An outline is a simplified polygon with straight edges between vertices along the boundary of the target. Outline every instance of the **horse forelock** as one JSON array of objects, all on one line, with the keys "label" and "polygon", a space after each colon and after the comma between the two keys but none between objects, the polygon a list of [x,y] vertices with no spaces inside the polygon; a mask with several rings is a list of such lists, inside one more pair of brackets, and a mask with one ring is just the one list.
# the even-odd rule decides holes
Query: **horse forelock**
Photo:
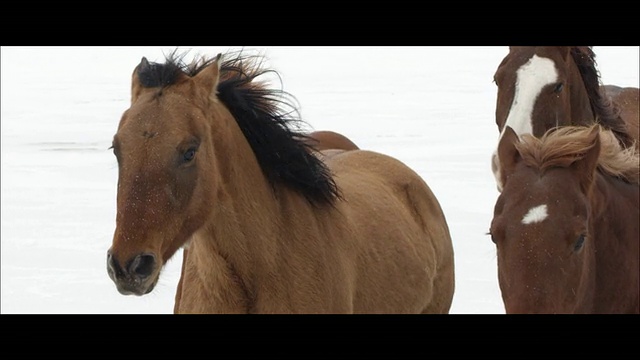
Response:
[{"label": "horse forelock", "polygon": [[516,144],[516,148],[527,165],[536,167],[542,171],[554,167],[567,167],[577,160],[581,159],[584,155],[593,145],[589,135],[593,127],[599,127],[600,144],[601,148],[597,167],[605,174],[616,177],[633,184],[638,184],[640,177],[640,160],[638,151],[635,146],[624,148],[620,145],[612,131],[595,124],[591,126],[567,126],[549,130],[542,137],[537,138],[529,134],[522,135],[520,142]]},{"label": "horse forelock", "polygon": [[176,84],[180,76],[184,75],[189,77],[193,77],[217,59],[215,57],[195,56],[191,62],[185,62],[186,55],[190,52],[186,51],[181,53],[176,49],[165,56],[165,63],[160,63],[152,62],[145,66],[140,66],[136,67],[138,79],[141,85],[146,88],[153,88],[157,87],[164,88]]}]

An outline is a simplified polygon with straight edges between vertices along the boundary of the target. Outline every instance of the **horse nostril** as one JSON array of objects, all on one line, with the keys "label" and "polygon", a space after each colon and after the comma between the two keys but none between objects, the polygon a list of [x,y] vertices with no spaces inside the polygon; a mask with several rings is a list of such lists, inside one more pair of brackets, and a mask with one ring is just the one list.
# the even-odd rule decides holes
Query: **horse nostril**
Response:
[{"label": "horse nostril", "polygon": [[143,278],[147,277],[152,274],[155,266],[155,256],[148,254],[142,254],[137,256],[136,256],[129,266],[129,273],[138,277]]},{"label": "horse nostril", "polygon": [[110,277],[122,277],[123,275],[123,271],[118,262],[113,256],[110,250],[107,253],[107,270]]}]

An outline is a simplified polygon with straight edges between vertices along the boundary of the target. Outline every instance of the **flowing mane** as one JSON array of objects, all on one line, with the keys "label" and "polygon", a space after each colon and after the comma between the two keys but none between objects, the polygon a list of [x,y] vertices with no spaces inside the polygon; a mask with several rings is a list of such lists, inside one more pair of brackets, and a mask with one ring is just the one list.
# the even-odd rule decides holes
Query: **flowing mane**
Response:
[{"label": "flowing mane", "polygon": [[596,124],[588,127],[582,126],[569,126],[552,129],[546,132],[540,139],[528,134],[523,134],[520,142],[515,145],[523,159],[528,165],[537,167],[542,170],[554,167],[567,167],[577,160],[582,158],[585,152],[593,146],[593,142],[589,135],[593,127],[599,127],[599,134],[601,142],[601,149],[597,167],[604,173],[616,177],[633,184],[638,184],[640,179],[640,172],[639,153],[635,146],[624,148],[620,145],[612,131]]},{"label": "flowing mane", "polygon": [[[220,81],[217,89],[219,98],[231,112],[251,147],[263,172],[272,185],[281,184],[299,191],[313,204],[333,203],[340,195],[331,173],[320,159],[314,156],[306,134],[302,131],[306,123],[300,118],[296,98],[283,90],[266,87],[268,83],[256,80],[263,75],[276,72],[263,66],[265,58],[258,54],[245,54],[241,51],[224,53],[220,73]],[[181,73],[193,77],[216,59],[201,57],[189,63],[183,61],[186,53],[178,54],[175,50],[166,56],[164,64],[154,63],[138,72],[140,82],[144,87],[151,88],[158,87],[158,96],[162,94],[163,89],[175,84]]]},{"label": "flowing mane", "polygon": [[584,83],[589,99],[592,110],[597,121],[607,129],[610,129],[624,146],[628,147],[633,143],[633,139],[620,115],[620,110],[607,96],[603,96],[601,89],[601,79],[600,74],[596,67],[595,54],[590,46],[577,46],[571,48],[571,54],[578,68]]}]

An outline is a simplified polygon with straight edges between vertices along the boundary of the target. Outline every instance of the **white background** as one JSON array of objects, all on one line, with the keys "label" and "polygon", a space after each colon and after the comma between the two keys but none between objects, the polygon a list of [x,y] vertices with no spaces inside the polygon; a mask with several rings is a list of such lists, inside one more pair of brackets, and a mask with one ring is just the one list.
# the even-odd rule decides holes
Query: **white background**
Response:
[{"label": "white background", "polygon": [[[110,313],[171,313],[182,257],[180,251],[168,263],[154,292],[142,297],[120,295],[106,273],[106,251],[110,247],[114,229],[117,163],[109,147],[122,113],[129,105],[131,72],[143,56],[160,63],[174,47],[1,47],[1,313],[105,314]],[[492,81],[493,73],[508,50],[504,47],[281,47],[259,48],[270,60],[270,66],[280,72],[283,89],[298,97],[303,117],[313,130],[330,129],[345,133],[361,147],[397,157],[417,171],[431,187],[443,207],[452,234],[456,265],[456,288],[451,314],[504,314],[498,286],[495,249],[487,234],[497,193],[489,162],[498,134],[494,119],[496,89]],[[639,87],[639,47],[594,47],[603,83]],[[214,55],[237,47],[181,48],[193,54]]]}]

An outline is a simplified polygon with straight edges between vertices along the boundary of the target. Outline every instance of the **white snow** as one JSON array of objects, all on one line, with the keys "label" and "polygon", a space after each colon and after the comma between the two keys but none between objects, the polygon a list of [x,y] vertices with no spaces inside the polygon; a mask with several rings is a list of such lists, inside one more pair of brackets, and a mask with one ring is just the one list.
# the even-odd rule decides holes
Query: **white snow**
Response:
[{"label": "white snow", "polygon": [[[1,47],[1,313],[171,313],[183,255],[179,253],[166,265],[156,290],[142,297],[120,295],[106,273],[106,251],[111,245],[115,222],[117,163],[109,147],[121,115],[129,105],[131,72],[144,55],[151,61],[160,61],[173,47]],[[497,47],[272,47],[259,49],[270,58],[269,65],[281,73],[283,88],[298,98],[304,119],[315,129],[330,129],[344,133],[362,147],[395,156],[416,170],[427,182],[440,201],[448,221],[454,243],[456,266],[456,288],[451,314],[504,314],[504,310],[498,286],[495,247],[487,234],[498,194],[489,161],[499,135],[494,118],[496,88],[492,81],[494,71],[507,52],[507,46]],[[603,82],[638,87],[639,47],[598,47],[594,47]],[[193,48],[193,53],[212,55],[241,47]]]}]

